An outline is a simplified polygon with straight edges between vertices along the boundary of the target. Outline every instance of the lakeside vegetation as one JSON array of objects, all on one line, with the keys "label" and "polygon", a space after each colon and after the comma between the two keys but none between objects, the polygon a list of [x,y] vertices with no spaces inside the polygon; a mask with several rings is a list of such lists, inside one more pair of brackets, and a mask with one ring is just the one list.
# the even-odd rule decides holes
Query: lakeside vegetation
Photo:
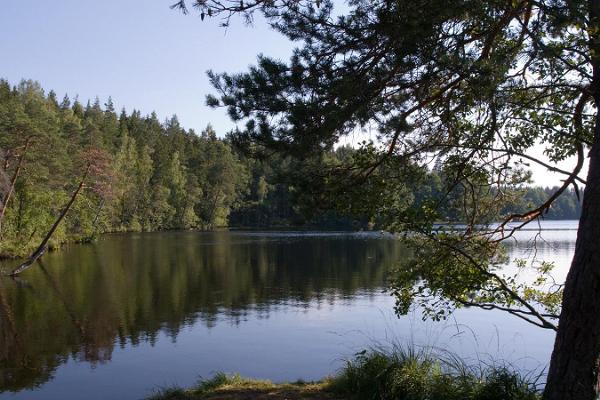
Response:
[{"label": "lakeside vegetation", "polygon": [[292,383],[276,384],[270,381],[244,378],[237,374],[229,375],[222,373],[218,373],[213,378],[201,381],[193,387],[185,389],[177,386],[159,389],[146,400],[163,400],[228,399],[232,400],[243,399],[251,400],[272,399],[279,399],[296,400],[303,399],[312,400],[339,399],[331,389],[329,381],[307,383],[300,381]]},{"label": "lakeside vegetation", "polygon": [[413,350],[407,351],[396,347],[391,350],[378,350],[364,351],[356,355],[337,375],[315,383],[298,382],[294,383],[276,384],[269,381],[247,379],[237,375],[216,374],[212,379],[202,380],[195,386],[185,389],[176,386],[157,390],[148,400],[226,400],[307,399],[316,400],[327,399],[350,400],[534,400],[541,399],[541,393],[536,387],[534,377],[521,375],[505,367],[470,367],[453,357],[449,359]]},{"label": "lakeside vegetation", "polygon": [[[172,0],[171,9],[217,22],[225,28],[238,17],[247,24],[263,23],[294,45],[287,61],[259,53],[256,64],[240,72],[209,70],[207,74],[214,91],[206,96],[207,107],[226,109],[236,128],[224,136],[209,125],[200,133],[182,127],[175,115],[161,122],[156,115],[116,109],[111,99],[82,102],[46,91],[35,81],[0,82],[0,258],[30,256],[0,280],[0,379],[7,390],[44,383],[67,358],[108,361],[116,338],[129,338],[149,331],[169,333],[168,318],[185,325],[185,315],[202,320],[201,309],[237,309],[236,297],[255,307],[283,288],[259,287],[244,291],[241,275],[215,274],[209,262],[207,279],[198,278],[202,262],[194,259],[186,270],[176,263],[183,253],[194,253],[176,241],[158,272],[143,264],[138,280],[122,279],[136,270],[130,266],[133,245],[122,247],[121,265],[94,245],[78,247],[99,252],[89,259],[101,267],[77,284],[65,283],[82,301],[75,305],[44,267],[46,251],[71,242],[93,242],[103,233],[230,228],[296,227],[400,232],[409,255],[400,260],[385,282],[398,316],[419,308],[422,319],[445,320],[458,308],[502,311],[548,333],[553,340],[543,393],[529,379],[502,367],[471,368],[451,357],[393,350],[360,352],[332,379],[313,385],[277,385],[221,375],[187,390],[172,387],[154,398],[247,398],[331,396],[347,399],[598,400],[600,393],[599,247],[600,227],[600,0],[345,1],[323,0]],[[554,270],[564,257],[538,250],[542,219],[577,218],[578,228],[567,250],[573,257],[567,269]],[[48,72],[81,74],[78,59],[54,66],[37,61],[65,53],[20,40],[34,35],[20,35],[8,52],[15,61],[23,49]],[[245,257],[246,281],[292,281],[293,274],[268,274],[272,264]],[[152,44],[144,53],[178,47],[163,43],[166,34],[179,28],[150,22],[141,43]],[[531,188],[531,164],[559,176],[556,188]],[[88,298],[110,269],[103,290],[116,308],[103,315]],[[42,279],[56,299],[51,301],[18,275],[34,264],[40,267],[30,274]],[[510,245],[531,222],[540,228],[521,254],[510,253]],[[193,59],[161,52],[189,67],[181,74],[161,62],[155,65],[179,78],[201,70]],[[147,310],[149,326],[124,332],[123,320],[140,321],[126,310]],[[85,76],[130,76],[137,71],[106,73],[110,68],[92,60]],[[111,61],[115,43],[86,43],[78,49],[108,50],[101,58]],[[201,46],[210,61],[218,53],[243,54],[227,46]],[[214,294],[213,276],[240,291]],[[338,146],[350,137],[365,132],[372,138],[352,146]],[[144,299],[133,298],[135,286],[149,282],[171,288],[141,287]],[[289,348],[313,336],[303,333],[282,344]],[[65,26],[59,19],[53,25],[38,21],[25,29],[36,34],[35,27]],[[300,330],[286,325],[277,337],[289,339]],[[42,309],[62,311],[64,319],[41,316]],[[163,235],[198,239],[202,234],[181,232]],[[50,333],[58,346],[49,348],[40,337]],[[302,296],[322,300],[316,290],[304,290]],[[208,291],[201,296],[179,290],[187,287]],[[179,34],[176,39],[198,42],[197,35]],[[220,296],[232,300],[230,308],[212,300]],[[461,230],[444,229],[445,223],[459,223]],[[245,340],[231,340],[223,344],[247,346]],[[51,19],[61,14],[53,10],[41,13]],[[167,361],[164,350],[154,366]],[[169,318],[157,316],[162,306]],[[64,42],[55,38],[44,45]]]},{"label": "lakeside vegetation", "polygon": [[[338,208],[331,199],[315,199],[320,188],[311,188],[309,163],[278,154],[261,159],[253,158],[248,150],[229,136],[220,139],[210,125],[200,133],[182,127],[175,115],[161,123],[155,113],[144,116],[138,110],[117,112],[110,97],[103,106],[99,99],[84,105],[76,98],[72,100],[66,95],[60,100],[54,91],[47,92],[35,81],[23,81],[13,87],[6,80],[0,80],[0,222],[0,257],[26,256],[35,249],[67,203],[82,173],[81,159],[90,153],[106,158],[100,178],[96,175],[81,193],[64,220],[47,243],[51,249],[69,241],[87,241],[104,232],[147,231],[174,229],[212,229],[219,227],[263,228],[268,227],[309,227],[323,229],[363,229],[383,227],[376,214],[349,212]],[[442,171],[426,171],[419,185],[405,192],[403,201],[417,205],[429,198],[442,198],[448,189]],[[522,212],[533,204],[540,204],[555,188],[522,187],[513,189],[515,199],[504,213]],[[546,217],[553,219],[577,219],[580,213],[580,203],[574,191],[570,189],[557,199]],[[448,193],[448,204],[440,215],[447,220],[459,220],[461,215],[451,203],[460,201],[460,189]],[[352,156],[357,151],[347,146],[328,152],[326,162],[333,163]]]},{"label": "lakeside vegetation", "polygon": [[[318,179],[301,180],[301,176],[314,172],[314,165],[280,154],[258,160],[231,137],[220,138],[209,125],[201,134],[182,128],[175,116],[161,123],[155,114],[143,117],[139,111],[117,113],[110,98],[103,107],[98,99],[84,106],[77,100],[71,101],[66,95],[60,103],[53,91],[46,93],[37,83],[25,80],[13,88],[7,81],[0,81],[0,127],[1,171],[2,216],[0,257],[24,256],[32,251],[61,214],[78,184],[81,189],[82,159],[90,154],[105,161],[81,194],[49,243],[50,248],[67,242],[90,241],[102,233],[183,229],[210,229],[229,226],[256,227],[287,227],[310,226],[322,229],[370,229],[384,226],[377,215],[340,208],[331,200],[323,202],[321,208],[310,207],[316,202],[307,183],[319,183]],[[459,398],[480,399],[480,391],[495,379],[495,375],[457,378],[442,371],[438,360],[414,360],[410,363],[375,354],[349,365],[334,381],[353,388],[344,394],[348,399],[352,393],[375,393],[377,399],[394,398],[399,394],[382,390],[400,391],[405,373],[412,380],[408,366],[414,367],[421,376],[421,396],[437,396],[435,389],[441,382]],[[465,195],[460,187],[450,190],[442,168],[420,169],[418,185],[403,188],[402,201],[417,208],[431,199],[445,200],[439,214],[444,220],[459,221],[464,216],[457,205]],[[64,336],[79,337],[73,342],[91,344],[81,357],[94,362],[110,358],[111,344],[121,326],[106,324],[105,336],[95,333],[92,340],[85,335],[99,331],[72,317],[74,326],[66,326]],[[556,189],[515,186],[507,188],[513,201],[507,204],[503,214],[519,213],[540,202]],[[14,375],[14,382],[5,382],[5,386],[17,389],[46,381],[60,363],[55,352],[47,354],[40,350],[41,357],[32,374]],[[560,219],[578,218],[580,211],[578,195],[570,188],[556,200],[546,217]],[[361,155],[354,148],[342,147],[325,153],[325,157],[316,161],[330,165]],[[332,383],[314,386],[271,386],[275,390],[296,390],[298,396],[326,390],[322,396],[329,396]],[[21,354],[20,343],[7,341],[6,353]],[[376,362],[384,363],[372,368],[379,371],[376,377],[362,374]],[[526,386],[513,375],[508,374],[519,391]],[[9,367],[20,372],[17,362]],[[6,325],[7,329],[17,331],[15,326]],[[380,371],[394,371],[391,376]],[[466,397],[466,389],[472,397]]]}]

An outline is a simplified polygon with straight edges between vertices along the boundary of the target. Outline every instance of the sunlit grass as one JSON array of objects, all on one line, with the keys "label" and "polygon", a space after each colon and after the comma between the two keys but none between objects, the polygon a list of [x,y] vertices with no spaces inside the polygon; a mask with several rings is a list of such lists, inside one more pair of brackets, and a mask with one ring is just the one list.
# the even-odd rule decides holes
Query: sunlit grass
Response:
[{"label": "sunlit grass", "polygon": [[160,388],[147,400],[176,400],[207,399],[216,398],[223,399],[227,398],[234,399],[242,398],[246,399],[251,398],[255,399],[266,398],[309,399],[324,399],[331,398],[329,388],[330,382],[326,380],[316,383],[299,381],[294,383],[275,384],[267,380],[258,380],[245,378],[237,374],[230,375],[218,372],[212,379],[202,380],[194,387],[187,389],[176,387]]},{"label": "sunlit grass", "polygon": [[175,387],[159,389],[148,400],[237,399],[313,399],[380,400],[537,400],[542,397],[536,386],[537,378],[519,374],[503,366],[469,366],[455,356],[435,357],[430,352],[411,349],[406,350],[397,347],[392,350],[373,349],[356,354],[335,377],[314,383],[301,382],[281,384],[275,384],[269,381],[248,379],[237,374],[231,375],[220,373],[207,380],[202,380],[194,387],[187,389]]}]

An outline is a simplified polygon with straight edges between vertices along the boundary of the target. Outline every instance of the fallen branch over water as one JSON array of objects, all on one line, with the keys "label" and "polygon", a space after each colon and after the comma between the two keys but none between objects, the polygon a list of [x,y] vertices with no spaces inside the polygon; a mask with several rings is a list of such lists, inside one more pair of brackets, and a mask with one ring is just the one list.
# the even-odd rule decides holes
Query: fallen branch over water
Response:
[{"label": "fallen branch over water", "polygon": [[9,274],[11,276],[16,276],[28,268],[40,258],[45,253],[49,241],[75,201],[80,192],[84,186],[87,177],[91,167],[89,164],[83,175],[77,188],[73,193],[69,201],[60,214],[40,244],[27,260]]}]

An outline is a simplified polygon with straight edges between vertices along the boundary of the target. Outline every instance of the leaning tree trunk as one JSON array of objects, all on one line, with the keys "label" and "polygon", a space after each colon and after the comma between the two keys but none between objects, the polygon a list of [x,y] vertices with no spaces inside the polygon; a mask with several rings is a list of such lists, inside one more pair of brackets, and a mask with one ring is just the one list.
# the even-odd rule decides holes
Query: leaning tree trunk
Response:
[{"label": "leaning tree trunk", "polygon": [[30,257],[17,268],[10,273],[11,276],[15,276],[27,269],[37,260],[43,255],[47,247],[48,242],[75,201],[79,193],[83,187],[91,166],[88,166],[77,188],[73,193],[68,203],[61,212],[59,216],[50,229],[40,244]]},{"label": "leaning tree trunk", "polygon": [[[598,32],[592,35],[590,46],[592,57],[593,79],[590,91],[596,105],[596,117],[593,143],[589,156],[589,170],[583,199],[582,212],[579,223],[574,257],[565,282],[562,304],[562,310],[550,364],[544,396],[544,400],[596,400],[600,391],[600,210],[600,111],[600,52],[600,38]],[[600,0],[589,0],[591,26],[600,26]]]}]

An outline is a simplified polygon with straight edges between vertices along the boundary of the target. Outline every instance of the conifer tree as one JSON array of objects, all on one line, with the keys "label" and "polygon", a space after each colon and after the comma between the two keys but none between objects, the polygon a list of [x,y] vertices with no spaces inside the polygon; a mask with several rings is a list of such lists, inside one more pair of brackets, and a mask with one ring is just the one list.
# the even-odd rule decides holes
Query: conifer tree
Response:
[{"label": "conifer tree", "polygon": [[[271,26],[299,45],[288,63],[260,55],[257,65],[244,74],[209,74],[218,95],[207,98],[210,105],[227,107],[230,117],[246,126],[236,134],[238,142],[248,141],[301,157],[330,150],[339,138],[367,127],[378,133],[378,142],[366,144],[348,166],[335,166],[326,174],[317,162],[315,184],[337,188],[338,200],[388,217],[388,228],[421,233],[415,239],[416,261],[396,279],[397,310],[404,312],[416,302],[433,318],[440,319],[455,307],[468,306],[505,310],[540,327],[558,330],[544,395],[547,400],[596,399],[600,391],[600,298],[596,295],[600,282],[600,248],[596,243],[600,228],[600,0],[567,0],[351,1],[341,12],[334,10],[334,1],[264,0],[210,0],[193,2],[201,14],[223,19],[226,26],[236,14],[251,22],[255,13],[260,11]],[[525,286],[502,274],[502,242],[530,222],[541,218],[571,186],[578,194],[585,185],[575,254],[565,285]],[[525,212],[505,215],[501,212],[515,197],[503,188],[526,182],[525,159],[563,175],[563,183],[551,195]],[[414,204],[404,193],[418,174],[415,165],[423,167],[433,159],[440,160],[448,192],[463,202],[462,208],[451,198]],[[433,224],[441,215],[440,202],[454,208],[468,226],[465,234],[436,235]],[[550,162],[530,154],[535,144],[541,144]],[[562,170],[557,163],[570,157],[577,159],[573,169]],[[490,232],[477,228],[499,218],[503,222]],[[188,2],[180,0],[173,6],[188,12]],[[587,155],[589,164],[587,177],[581,175]],[[545,268],[538,282],[549,283]],[[362,201],[348,195],[354,192]]]}]

